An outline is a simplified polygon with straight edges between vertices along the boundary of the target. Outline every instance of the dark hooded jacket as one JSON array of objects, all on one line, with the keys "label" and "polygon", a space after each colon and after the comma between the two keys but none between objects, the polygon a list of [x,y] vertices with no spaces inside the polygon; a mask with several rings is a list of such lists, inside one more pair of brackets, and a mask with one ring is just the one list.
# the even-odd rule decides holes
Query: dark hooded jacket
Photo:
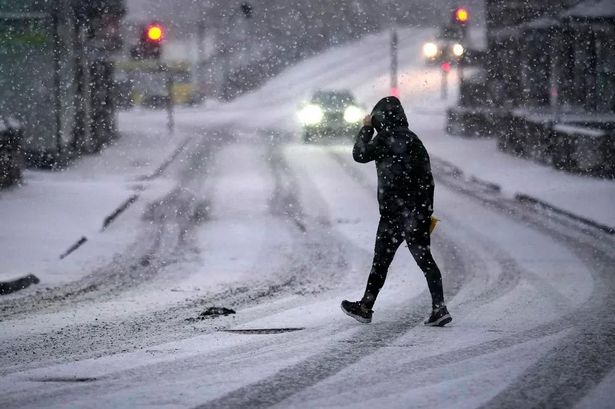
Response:
[{"label": "dark hooded jacket", "polygon": [[[400,101],[395,97],[387,97],[382,99],[377,103],[372,112],[372,126],[364,126],[357,136],[353,151],[354,160],[361,163],[375,161],[378,175],[378,198],[381,216],[396,216],[416,211],[421,215],[431,215],[433,206],[434,183],[431,171],[429,156],[424,146],[416,134],[409,130],[407,119]],[[378,131],[374,138],[374,130]]]}]

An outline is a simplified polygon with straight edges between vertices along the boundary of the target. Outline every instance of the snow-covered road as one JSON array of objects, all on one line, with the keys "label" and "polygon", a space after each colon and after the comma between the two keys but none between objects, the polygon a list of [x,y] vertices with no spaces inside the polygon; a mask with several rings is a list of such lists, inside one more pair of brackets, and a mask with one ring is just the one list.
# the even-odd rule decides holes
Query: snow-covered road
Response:
[{"label": "snow-covered road", "polygon": [[[386,36],[377,35],[310,60],[232,104],[179,111],[177,121],[181,129],[174,143],[166,141],[152,158],[154,170],[149,179],[128,174],[125,184],[138,185],[139,199],[112,225],[120,246],[106,247],[108,255],[92,252],[90,264],[73,264],[67,277],[61,275],[62,263],[44,264],[54,275],[52,287],[37,292],[36,287],[0,300],[0,408],[128,408],[139,407],[258,408],[262,407],[427,408],[611,407],[615,378],[615,285],[615,239],[608,234],[495,191],[483,183],[470,181],[444,152],[441,133],[442,105],[430,97],[437,88],[437,72],[420,66],[415,52],[428,32],[404,31],[402,97],[420,132],[432,154],[436,188],[436,215],[442,220],[433,236],[433,253],[444,273],[445,296],[455,321],[446,328],[426,328],[421,324],[430,307],[425,279],[405,248],[401,246],[377,304],[372,325],[361,325],[340,313],[339,301],[361,297],[369,269],[378,215],[375,168],[352,162],[351,144],[301,145],[293,115],[301,96],[316,86],[351,86],[368,105],[386,91],[386,64],[376,63],[386,57]],[[123,126],[151,128],[163,125],[164,114],[135,111],[122,116]],[[199,314],[212,306],[232,308],[237,314],[199,320]],[[118,142],[115,150],[141,136],[137,132]],[[605,197],[614,193],[605,185]]]}]

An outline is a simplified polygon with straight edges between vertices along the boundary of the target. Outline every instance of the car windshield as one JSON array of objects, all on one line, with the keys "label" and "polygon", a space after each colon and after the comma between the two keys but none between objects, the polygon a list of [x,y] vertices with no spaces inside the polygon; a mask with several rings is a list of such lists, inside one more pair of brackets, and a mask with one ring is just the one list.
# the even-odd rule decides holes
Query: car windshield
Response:
[{"label": "car windshield", "polygon": [[354,104],[354,100],[353,96],[349,92],[343,91],[338,91],[334,92],[328,91],[326,92],[317,92],[312,99],[312,102],[316,103],[323,106],[331,108],[338,108]]}]

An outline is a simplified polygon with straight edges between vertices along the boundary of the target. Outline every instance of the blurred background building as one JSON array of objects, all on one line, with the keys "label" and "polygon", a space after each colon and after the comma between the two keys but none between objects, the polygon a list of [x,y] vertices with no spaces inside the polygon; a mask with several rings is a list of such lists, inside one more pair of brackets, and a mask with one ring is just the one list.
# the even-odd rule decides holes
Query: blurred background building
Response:
[{"label": "blurred background building", "polygon": [[[18,152],[30,166],[60,167],[81,154],[96,152],[116,135],[115,111],[139,103],[154,108],[164,106],[167,100],[189,104],[212,98],[228,100],[258,86],[288,66],[329,47],[359,38],[363,35],[396,26],[435,26],[456,2],[447,0],[435,4],[430,0],[385,0],[378,2],[363,0],[342,0],[333,2],[326,0],[223,0],[194,1],[190,0],[0,0],[0,117],[3,122],[13,124],[5,142],[0,142],[6,154],[0,154],[0,163],[18,164],[14,156]],[[131,52],[143,41],[143,28],[153,22],[159,23],[165,32],[159,50],[146,56]],[[482,9],[482,0],[469,0],[478,16]],[[170,74],[173,87],[166,86]]]},{"label": "blurred background building", "polygon": [[0,115],[13,118],[20,123],[21,133],[20,149],[27,163],[41,166],[54,167],[62,165],[77,154],[95,152],[116,134],[113,91],[113,55],[121,50],[120,22],[125,12],[124,0],[25,0],[17,2],[10,0],[0,0],[0,95]]},{"label": "blurred background building", "polygon": [[459,106],[449,109],[448,129],[452,134],[497,136],[500,149],[563,169],[601,176],[615,177],[615,29],[615,2],[608,0],[531,1],[525,0],[486,0],[486,27],[487,47],[478,63],[474,62],[473,75],[465,77],[460,86]]},{"label": "blurred background building", "polygon": [[[211,0],[207,1],[117,0],[0,0],[0,116],[4,130],[0,139],[0,162],[17,166],[20,153],[28,164],[57,168],[80,154],[96,152],[117,135],[115,113],[136,103],[153,108],[165,107],[169,102],[192,104],[211,98],[228,100],[256,87],[290,65],[327,48],[396,26],[441,27],[460,2],[449,0],[437,3],[425,0],[341,1],[311,0]],[[608,0],[473,0],[464,2],[472,17],[471,25],[485,24],[486,49],[469,49],[458,65],[461,75],[459,105],[449,110],[448,129],[455,134],[496,136],[500,149],[561,168],[599,175],[615,174],[613,138],[615,107],[615,3]],[[154,22],[161,25],[163,37],[150,53],[133,52],[144,45],[144,29]]]},{"label": "blurred background building", "polygon": [[[396,26],[414,26],[435,27],[457,2],[450,0],[444,0],[437,3],[426,0],[385,0],[376,2],[365,0],[341,0],[333,2],[326,0],[232,0],[228,1],[214,0],[199,2],[188,0],[165,1],[159,0],[129,0],[125,27],[132,32],[124,37],[135,39],[141,26],[149,21],[160,21],[167,26],[168,35],[163,52],[162,59],[191,64],[193,76],[204,94],[218,98],[229,99],[249,89],[254,88],[286,67],[329,47],[359,38],[367,34]],[[482,0],[469,0],[478,17],[482,11]]]}]

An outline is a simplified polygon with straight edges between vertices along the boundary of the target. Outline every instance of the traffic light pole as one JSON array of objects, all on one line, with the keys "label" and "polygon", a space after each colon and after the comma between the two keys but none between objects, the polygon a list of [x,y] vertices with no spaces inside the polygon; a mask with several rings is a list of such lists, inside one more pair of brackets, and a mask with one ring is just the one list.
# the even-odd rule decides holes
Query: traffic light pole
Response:
[{"label": "traffic light pole", "polygon": [[441,67],[441,98],[442,100],[446,100],[448,96],[448,76],[450,68],[447,66],[445,66],[444,63]]},{"label": "traffic light pole", "polygon": [[161,72],[166,72],[166,85],[168,98],[167,99],[167,119],[168,117],[167,125],[169,133],[173,134],[175,126],[174,113],[173,82],[174,84],[173,76],[167,65],[161,62],[160,67]]},{"label": "traffic light pole", "polygon": [[168,114],[168,129],[171,134],[173,134],[175,125],[174,116],[174,109],[173,86],[173,79],[170,71],[167,75],[167,87],[169,96],[168,101],[168,106],[167,110]]}]

